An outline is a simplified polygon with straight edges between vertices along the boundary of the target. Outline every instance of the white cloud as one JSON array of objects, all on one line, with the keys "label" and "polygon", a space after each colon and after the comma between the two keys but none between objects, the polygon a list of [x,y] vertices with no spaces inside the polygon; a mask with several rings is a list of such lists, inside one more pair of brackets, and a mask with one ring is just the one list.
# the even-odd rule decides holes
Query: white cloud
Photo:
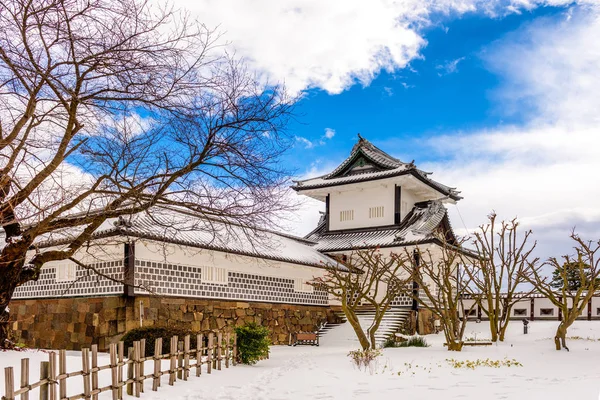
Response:
[{"label": "white cloud", "polygon": [[332,139],[335,135],[335,130],[330,128],[325,128],[325,132],[324,137],[327,139]]},{"label": "white cloud", "polygon": [[[600,107],[600,42],[596,41],[600,34],[600,9],[587,9],[585,13],[580,10],[564,14],[573,18],[550,19],[544,18],[519,30],[487,49],[483,56],[489,67],[503,78],[503,83],[497,94],[498,106],[513,112],[523,112],[528,122],[522,126],[505,127],[470,133],[432,138],[427,144],[447,160],[420,166],[435,172],[434,178],[448,184],[455,185],[463,192],[465,199],[459,202],[458,207],[467,227],[472,229],[485,220],[485,215],[494,209],[504,218],[520,217],[524,226],[534,230],[539,243],[539,254],[545,256],[559,254],[571,248],[568,235],[573,228],[589,239],[600,239],[600,208],[596,205],[600,194],[598,172],[600,168],[600,130],[597,111]],[[464,226],[456,209],[451,208],[453,224],[458,228]]]},{"label": "white cloud", "polygon": [[421,28],[431,25],[431,16],[441,14],[455,16],[471,12],[479,12],[494,16],[532,8],[540,2],[517,0],[405,0],[401,1],[379,0],[332,0],[328,1],[310,0],[258,0],[254,1],[236,0],[176,0],[175,4],[189,10],[192,15],[210,27],[218,27],[237,54],[246,58],[252,68],[271,82],[284,82],[292,94],[297,94],[309,88],[319,88],[333,94],[340,93],[355,84],[368,85],[382,71],[394,72],[407,67],[410,61],[420,57],[420,51],[426,44]]},{"label": "white cloud", "polygon": [[447,61],[441,64],[436,65],[436,69],[442,71],[438,73],[438,76],[448,75],[453,73],[458,72],[458,64],[465,59],[465,57],[461,57],[456,59]]},{"label": "white cloud", "polygon": [[303,137],[296,136],[295,138],[297,142],[303,145],[305,149],[309,149],[314,147],[314,144],[309,140]]},{"label": "white cloud", "polygon": [[[434,137],[422,145],[445,161],[418,164],[421,168],[434,172],[433,178],[462,190],[463,198],[456,207],[449,206],[453,227],[460,233],[471,231],[484,221],[490,211],[495,210],[503,220],[518,217],[524,228],[533,229],[538,243],[537,255],[545,257],[570,251],[572,246],[568,236],[573,228],[584,238],[600,239],[600,208],[597,204],[600,194],[600,128],[597,115],[600,108],[600,41],[600,10],[574,8],[557,19],[544,18],[522,28],[490,47],[482,54],[489,68],[503,78],[496,97],[498,107],[509,111],[520,109],[527,122],[520,126],[492,127],[486,130]],[[313,214],[316,221],[320,204],[307,204],[303,215]],[[306,174],[311,176],[330,171],[334,165],[320,166]],[[300,224],[297,233],[307,233],[315,225]],[[394,147],[387,145],[383,149],[394,153]]]}]

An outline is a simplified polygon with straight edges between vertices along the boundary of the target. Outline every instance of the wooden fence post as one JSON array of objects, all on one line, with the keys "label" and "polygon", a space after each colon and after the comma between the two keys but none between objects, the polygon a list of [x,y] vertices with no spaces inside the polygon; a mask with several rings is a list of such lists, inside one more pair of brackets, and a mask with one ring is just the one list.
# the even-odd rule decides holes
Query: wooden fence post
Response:
[{"label": "wooden fence post", "polygon": [[170,357],[169,380],[169,385],[173,385],[176,380],[175,369],[176,371],[176,364],[177,342],[177,336],[175,336],[171,338],[170,347]]},{"label": "wooden fence post", "polygon": [[126,391],[127,395],[133,395],[133,359],[132,361],[133,355],[133,347],[129,347],[128,349],[127,364],[127,376]]},{"label": "wooden fence post", "polygon": [[59,399],[65,399],[67,396],[67,380],[66,375],[67,371],[66,362],[66,350],[62,349],[64,350],[59,350],[59,376],[62,377],[58,379],[59,387]]},{"label": "wooden fence post", "polygon": [[225,338],[225,367],[228,368],[229,368],[230,360],[230,334],[231,333],[227,332]]},{"label": "wooden fence post", "polygon": [[237,363],[237,333],[234,332],[233,339],[233,365],[234,367]]},{"label": "wooden fence post", "polygon": [[5,394],[4,398],[7,400],[14,400],[14,376],[13,367],[6,367],[5,370]]},{"label": "wooden fence post", "polygon": [[56,378],[57,374],[56,353],[51,351],[49,354],[49,375],[48,373],[49,385],[48,387],[49,391],[49,400],[57,400],[57,382]]},{"label": "wooden fence post", "polygon": [[222,332],[218,332],[217,335],[217,369],[220,370],[221,370],[222,358]]},{"label": "wooden fence post", "polygon": [[122,389],[123,383],[122,385],[123,379],[123,373],[124,351],[124,343],[125,342],[121,341],[118,344],[118,364],[119,362],[118,371],[118,400],[122,400],[123,398],[123,387]]},{"label": "wooden fence post", "polygon": [[[49,367],[49,362],[43,360],[40,364],[40,381],[46,380],[48,379]],[[45,383],[40,386],[39,394],[40,400],[48,400],[48,385],[49,384]]]},{"label": "wooden fence post", "polygon": [[196,375],[198,378],[201,374],[202,358],[203,355],[202,353],[203,347],[203,334],[197,334],[197,346],[196,357],[197,361],[196,366]]},{"label": "wooden fence post", "polygon": [[134,341],[133,354],[133,359],[134,389],[135,397],[140,397],[140,388],[141,384],[140,375],[140,341]]},{"label": "wooden fence post", "polygon": [[[118,400],[118,377],[117,372],[118,374],[117,363],[117,348],[116,344],[112,343],[109,346],[109,351],[111,371],[111,378],[112,396],[112,400]],[[61,394],[61,400],[64,399]]]},{"label": "wooden fence post", "polygon": [[89,362],[90,360],[89,353],[89,349],[85,348],[82,351],[82,372],[84,396],[85,399],[91,399],[90,388],[90,366]]},{"label": "wooden fence post", "polygon": [[183,379],[187,381],[188,377],[189,377],[190,361],[190,335],[186,335],[184,338],[184,346],[183,344],[184,350],[184,364]]},{"label": "wooden fence post", "polygon": [[141,380],[140,387],[140,392],[143,393],[144,391],[144,378],[143,378],[145,375],[144,371],[145,355],[146,339],[141,339],[140,342],[140,353],[139,351],[140,363],[139,368]]},{"label": "wooden fence post", "polygon": [[98,387],[98,347],[96,343],[91,346],[91,388],[93,393],[91,398],[94,400],[98,400],[98,393],[94,393],[97,391]]},{"label": "wooden fence post", "polygon": [[[27,358],[23,358],[25,359],[21,359],[21,373],[20,386],[21,388],[25,388],[29,386],[29,359]],[[29,400],[29,391],[24,392],[26,393],[21,394],[20,399],[23,400]]]},{"label": "wooden fence post", "polygon": [[183,353],[183,343],[182,341],[178,341],[177,346],[177,378],[181,380],[182,378],[183,380],[183,358],[184,360]]},{"label": "wooden fence post", "polygon": [[212,369],[212,360],[213,344],[214,336],[213,332],[209,332],[208,337],[207,358],[207,373],[211,375]]},{"label": "wooden fence post", "polygon": [[154,364],[153,385],[152,390],[157,391],[160,384],[161,363],[162,347],[162,338],[157,338],[155,341],[154,360]]}]

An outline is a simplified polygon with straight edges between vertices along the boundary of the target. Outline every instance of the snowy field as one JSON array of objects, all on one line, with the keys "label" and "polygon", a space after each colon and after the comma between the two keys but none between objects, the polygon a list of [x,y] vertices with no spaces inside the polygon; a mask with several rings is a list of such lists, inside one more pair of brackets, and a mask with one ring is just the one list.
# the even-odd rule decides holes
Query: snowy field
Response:
[{"label": "snowy field", "polygon": [[[270,359],[253,366],[239,366],[199,377],[192,376],[188,382],[177,381],[174,387],[169,387],[165,376],[158,392],[150,391],[151,381],[147,380],[142,399],[168,399],[172,400],[219,399],[411,399],[545,399],[600,399],[600,322],[577,321],[569,331],[569,336],[578,338],[569,340],[570,352],[554,350],[552,338],[558,322],[531,322],[529,335],[523,335],[521,322],[516,322],[509,326],[509,335],[505,343],[486,347],[468,347],[460,353],[447,352],[443,346],[443,334],[426,336],[431,348],[399,348],[385,349],[373,373],[356,370],[345,355],[358,346],[347,323],[324,336],[320,347],[301,346],[297,347],[273,346]],[[0,353],[0,367],[13,365],[17,381],[20,357],[29,357],[35,375],[40,361],[46,359],[45,353],[33,351],[24,353],[10,352]],[[453,368],[447,360],[451,358],[465,361],[514,359],[524,366],[499,367]],[[466,337],[488,338],[486,322],[469,324]],[[70,352],[68,364],[70,370],[81,369],[77,352]],[[71,378],[68,396],[81,391],[77,378]],[[109,384],[109,376],[100,376],[100,385]],[[101,393],[100,399],[110,399],[110,393]],[[108,363],[107,356],[103,355],[99,365]],[[4,379],[0,383],[0,393],[4,393]],[[153,370],[149,362],[145,371]]]}]

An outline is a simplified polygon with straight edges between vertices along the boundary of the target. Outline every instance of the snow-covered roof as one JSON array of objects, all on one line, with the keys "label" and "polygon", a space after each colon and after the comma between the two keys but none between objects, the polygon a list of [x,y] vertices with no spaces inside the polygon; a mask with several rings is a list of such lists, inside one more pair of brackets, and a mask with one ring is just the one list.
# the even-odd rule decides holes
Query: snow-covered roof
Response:
[{"label": "snow-covered roof", "polygon": [[440,226],[446,234],[449,241],[453,241],[454,237],[449,222],[446,209],[440,201],[427,201],[429,202],[418,203],[404,219],[400,225],[376,228],[335,231],[328,232],[323,218],[318,227],[306,236],[306,238],[317,243],[314,248],[323,252],[340,251],[360,248],[404,246],[429,242],[435,240],[435,232]]},{"label": "snow-covered roof", "polygon": [[[318,251],[313,247],[315,243],[306,239],[265,229],[253,228],[234,223],[205,218],[194,213],[180,210],[156,208],[150,212],[137,214],[108,221],[102,228],[96,232],[95,237],[129,236],[206,249],[272,260],[292,263],[316,267],[324,267],[328,265],[335,265],[342,270],[347,268]],[[68,235],[62,235],[60,239],[37,243],[42,246],[51,246],[69,242]]]},{"label": "snow-covered roof", "polygon": [[292,188],[297,191],[321,188],[380,179],[404,175],[410,175],[425,184],[454,200],[460,200],[459,191],[429,178],[430,174],[417,168],[413,162],[407,164],[389,155],[359,135],[359,140],[353,148],[350,155],[337,167],[331,173],[317,177],[299,181]]}]

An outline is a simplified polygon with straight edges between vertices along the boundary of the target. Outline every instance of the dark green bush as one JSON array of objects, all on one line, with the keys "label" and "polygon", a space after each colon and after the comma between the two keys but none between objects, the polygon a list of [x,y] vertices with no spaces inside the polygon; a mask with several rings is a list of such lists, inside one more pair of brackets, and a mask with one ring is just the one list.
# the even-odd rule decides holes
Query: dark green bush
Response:
[{"label": "dark green bush", "polygon": [[253,322],[237,328],[235,330],[237,337],[238,358],[241,363],[250,365],[254,364],[264,357],[268,356],[269,347],[270,343],[269,338],[270,333],[268,329]]},{"label": "dark green bush", "polygon": [[429,347],[424,337],[420,336],[411,336],[408,340],[401,342],[396,342],[394,337],[390,337],[384,342],[383,346],[384,348],[395,347]]},{"label": "dark green bush", "polygon": [[190,346],[192,349],[196,348],[196,332],[193,332],[179,328],[169,327],[143,327],[133,329],[126,333],[121,339],[124,343],[125,349],[125,356],[127,353],[127,349],[133,346],[133,341],[138,341],[142,339],[146,339],[145,354],[147,356],[154,356],[155,340],[158,338],[163,338],[162,349],[162,354],[168,354],[170,351],[170,340],[174,335],[178,336],[178,340],[182,341],[186,334],[190,334]]},{"label": "dark green bush", "polygon": [[420,336],[414,336],[407,340],[408,341],[401,342],[397,344],[397,347],[429,347],[424,337]]}]

